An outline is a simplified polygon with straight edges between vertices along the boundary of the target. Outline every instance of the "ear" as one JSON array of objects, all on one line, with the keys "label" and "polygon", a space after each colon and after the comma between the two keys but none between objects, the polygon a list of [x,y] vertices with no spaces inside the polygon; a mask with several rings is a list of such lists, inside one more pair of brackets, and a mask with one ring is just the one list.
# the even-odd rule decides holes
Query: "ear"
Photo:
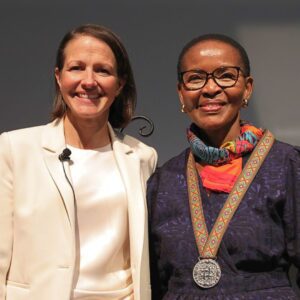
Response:
[{"label": "ear", "polygon": [[55,75],[56,81],[59,87],[61,87],[60,72],[58,68],[56,66],[55,71]]},{"label": "ear", "polygon": [[253,78],[250,76],[245,79],[245,88],[244,95],[243,99],[248,99],[249,102],[250,99],[252,94],[253,88]]},{"label": "ear", "polygon": [[180,83],[178,81],[177,86],[177,91],[179,98],[180,101],[182,105],[184,105],[184,101],[183,98],[184,100],[182,93],[182,87]]}]

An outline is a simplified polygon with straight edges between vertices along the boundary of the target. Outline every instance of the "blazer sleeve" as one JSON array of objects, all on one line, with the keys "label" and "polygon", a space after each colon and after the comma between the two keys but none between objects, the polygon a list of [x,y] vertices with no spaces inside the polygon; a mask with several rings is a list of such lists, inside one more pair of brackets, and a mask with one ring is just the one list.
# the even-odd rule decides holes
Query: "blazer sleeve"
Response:
[{"label": "blazer sleeve", "polygon": [[148,166],[149,166],[148,169],[148,177],[150,177],[154,172],[157,166],[157,161],[158,159],[156,150],[154,148],[150,147],[150,152],[151,154],[149,155]]},{"label": "blazer sleeve", "polygon": [[0,300],[4,300],[6,297],[6,281],[7,275],[10,265],[12,252],[13,236],[13,178],[11,153],[11,149],[9,141],[8,133],[3,133],[0,137]]}]

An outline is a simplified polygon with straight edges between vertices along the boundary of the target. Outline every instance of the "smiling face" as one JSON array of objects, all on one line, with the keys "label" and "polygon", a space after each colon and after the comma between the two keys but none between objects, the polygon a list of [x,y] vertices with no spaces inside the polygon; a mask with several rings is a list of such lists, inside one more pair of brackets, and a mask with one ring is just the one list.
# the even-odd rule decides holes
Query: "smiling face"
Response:
[{"label": "smiling face", "polygon": [[110,47],[104,42],[90,36],[84,35],[79,35],[70,41],[64,49],[64,64],[61,70],[56,69],[55,74],[62,96],[68,108],[67,113],[67,117],[74,120],[93,120],[97,122],[107,122],[109,114],[109,109],[116,96],[118,96],[123,86],[123,81],[118,78],[117,71],[117,63],[114,55]]},{"label": "smiling face", "polygon": [[[217,85],[210,76],[205,86],[198,90],[187,90],[182,83],[178,83],[178,92],[181,103],[185,105],[185,111],[193,122],[206,133],[210,141],[217,141],[221,138],[222,142],[235,138],[240,133],[240,110],[243,104],[243,99],[249,99],[251,95],[253,81],[251,77],[244,77],[241,71],[235,86],[223,88]],[[221,67],[232,66],[239,67],[243,70],[243,63],[238,50],[225,42],[213,40],[205,40],[191,47],[184,55],[181,64],[181,71],[183,71],[199,69],[209,73]]]}]

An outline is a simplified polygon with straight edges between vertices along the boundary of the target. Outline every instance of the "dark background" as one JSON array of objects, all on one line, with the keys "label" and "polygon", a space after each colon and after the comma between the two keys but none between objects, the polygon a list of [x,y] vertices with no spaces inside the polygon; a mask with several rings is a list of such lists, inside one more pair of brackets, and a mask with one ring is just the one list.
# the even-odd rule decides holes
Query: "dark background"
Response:
[{"label": "dark background", "polygon": [[[137,114],[147,115],[155,124],[154,134],[148,138],[141,139],[158,150],[160,164],[178,153],[187,146],[185,131],[189,123],[185,115],[181,113],[176,91],[176,66],[178,54],[185,43],[197,35],[214,32],[227,34],[241,42],[248,52],[252,66],[252,74],[255,80],[255,91],[248,109],[244,111],[243,116],[257,125],[269,128],[277,138],[290,143],[300,145],[299,97],[300,89],[300,0],[250,0],[206,0],[164,0],[151,1],[133,0],[120,1],[114,0],[52,0],[47,2],[38,0],[2,0],[0,11],[0,55],[1,59],[0,78],[1,95],[0,100],[0,132],[49,122],[54,88],[53,81],[53,72],[56,49],[63,35],[72,28],[84,23],[95,23],[104,25],[110,28],[120,36],[128,51],[134,72],[138,89],[138,99]],[[137,121],[125,130],[138,137],[137,130],[140,125]]]},{"label": "dark background", "polygon": [[[269,128],[278,138],[293,144],[300,144],[299,98],[300,78],[300,0],[269,1],[265,0],[234,0],[184,1],[174,0],[170,1],[106,0],[72,0],[30,1],[2,0],[0,15],[0,51],[1,63],[0,132],[22,127],[26,127],[48,122],[53,98],[53,69],[56,49],[63,35],[72,28],[84,23],[97,23],[109,27],[119,35],[128,50],[135,76],[138,89],[138,97],[137,114],[145,114],[155,122],[155,133],[143,141],[157,148],[160,164],[175,155],[187,146],[185,131],[189,123],[187,117],[180,112],[180,107],[176,91],[176,66],[178,54],[185,43],[197,35],[210,32],[225,33],[239,40],[245,47],[250,57],[255,84],[255,91],[248,109],[244,111],[244,117],[260,126]],[[141,126],[138,121],[130,126],[125,131],[138,137],[136,126]]]}]

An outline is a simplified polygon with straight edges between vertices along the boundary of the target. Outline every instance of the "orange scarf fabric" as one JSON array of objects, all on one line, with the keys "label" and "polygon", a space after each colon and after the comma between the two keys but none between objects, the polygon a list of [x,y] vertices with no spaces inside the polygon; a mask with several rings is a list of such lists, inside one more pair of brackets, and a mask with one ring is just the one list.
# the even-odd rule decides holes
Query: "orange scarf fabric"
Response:
[{"label": "orange scarf fabric", "polygon": [[194,123],[193,123],[187,133],[193,154],[198,158],[199,163],[196,163],[198,173],[201,178],[204,187],[209,190],[220,192],[230,193],[237,179],[242,171],[242,156],[252,151],[263,134],[263,129],[254,126],[244,121],[241,121],[241,126],[240,135],[235,140],[226,142],[219,148],[215,148],[204,143],[201,139],[201,132]]},{"label": "orange scarf fabric", "polygon": [[221,192],[230,193],[236,181],[242,170],[242,157],[239,157],[226,164],[219,166],[207,165],[200,170],[200,166],[197,162],[196,166],[199,174],[202,180],[203,186],[208,189],[213,191],[217,191]]}]

